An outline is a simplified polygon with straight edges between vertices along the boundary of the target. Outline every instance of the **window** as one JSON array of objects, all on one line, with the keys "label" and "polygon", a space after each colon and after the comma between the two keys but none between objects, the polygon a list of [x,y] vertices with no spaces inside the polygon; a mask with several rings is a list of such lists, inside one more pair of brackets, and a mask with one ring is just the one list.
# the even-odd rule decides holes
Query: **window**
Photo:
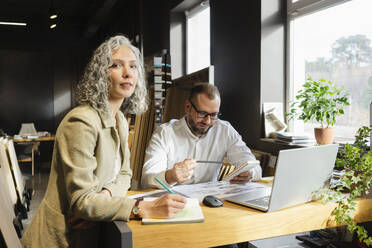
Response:
[{"label": "window", "polygon": [[208,1],[204,1],[195,7],[185,12],[186,18],[186,37],[187,43],[186,54],[187,52],[186,61],[186,70],[187,74],[194,72],[209,66],[210,64],[210,9]]},{"label": "window", "polygon": [[[338,117],[335,128],[335,140],[353,139],[357,129],[363,125],[369,125],[369,106],[372,101],[372,23],[371,13],[372,0],[354,0],[350,1],[340,0],[288,0],[289,24],[289,69],[288,100],[292,101],[295,95],[305,81],[309,77],[315,80],[322,78],[333,82],[349,91],[351,105],[346,107],[344,116]],[[301,123],[297,122],[290,124],[292,131],[311,133],[316,123]]]}]

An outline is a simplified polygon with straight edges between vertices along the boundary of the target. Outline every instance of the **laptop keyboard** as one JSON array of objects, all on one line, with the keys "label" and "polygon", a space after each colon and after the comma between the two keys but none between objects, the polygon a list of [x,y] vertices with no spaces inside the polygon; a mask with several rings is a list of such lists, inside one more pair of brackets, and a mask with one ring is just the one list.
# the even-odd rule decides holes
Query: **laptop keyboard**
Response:
[{"label": "laptop keyboard", "polygon": [[247,203],[258,206],[263,207],[268,207],[269,203],[270,196],[266,196],[264,197],[255,199],[246,201],[246,203]]}]

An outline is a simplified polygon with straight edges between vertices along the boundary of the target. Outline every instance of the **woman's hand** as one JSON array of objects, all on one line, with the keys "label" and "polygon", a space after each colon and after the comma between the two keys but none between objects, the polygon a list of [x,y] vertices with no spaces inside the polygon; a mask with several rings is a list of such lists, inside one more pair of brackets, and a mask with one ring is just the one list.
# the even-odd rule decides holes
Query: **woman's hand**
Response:
[{"label": "woman's hand", "polygon": [[186,198],[180,195],[176,194],[167,194],[153,201],[141,201],[139,204],[140,214],[139,212],[140,217],[145,218],[169,218],[173,217],[185,207],[186,202]]}]

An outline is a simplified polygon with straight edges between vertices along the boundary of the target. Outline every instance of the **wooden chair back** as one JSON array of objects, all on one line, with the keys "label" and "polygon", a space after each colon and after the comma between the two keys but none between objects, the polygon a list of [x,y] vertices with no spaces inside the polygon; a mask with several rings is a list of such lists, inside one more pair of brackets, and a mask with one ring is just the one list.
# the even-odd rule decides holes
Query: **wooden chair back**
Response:
[{"label": "wooden chair back", "polygon": [[6,144],[5,146],[6,141],[2,138],[0,138],[0,171],[2,175],[0,179],[1,181],[1,187],[5,189],[9,194],[10,201],[14,206],[17,202],[17,196],[16,187],[14,182],[12,173],[11,168],[6,150]]},{"label": "wooden chair back", "polygon": [[7,151],[7,153],[10,164],[14,179],[17,193],[22,204],[23,204],[23,195],[25,188],[25,181],[22,175],[18,162],[14,147],[14,144],[12,140],[4,140]]},{"label": "wooden chair back", "polygon": [[[0,185],[3,185],[0,188],[0,231],[5,243],[7,247],[22,247],[20,240],[19,240],[17,232],[14,226],[13,221],[17,220],[14,211],[14,201],[11,196],[11,193],[8,191],[9,189],[8,185],[5,173],[9,174],[5,168],[7,164],[3,162],[4,152],[0,149],[0,179]],[[14,197],[16,202],[15,188],[13,188],[13,199]]]}]

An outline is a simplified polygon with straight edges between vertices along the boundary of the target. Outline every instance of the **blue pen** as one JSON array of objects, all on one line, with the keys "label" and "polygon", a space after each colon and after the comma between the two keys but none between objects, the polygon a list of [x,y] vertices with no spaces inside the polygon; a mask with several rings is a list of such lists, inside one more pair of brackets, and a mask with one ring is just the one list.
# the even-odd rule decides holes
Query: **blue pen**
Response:
[{"label": "blue pen", "polygon": [[155,176],[155,180],[165,189],[171,194],[173,194],[175,193],[160,180],[156,177]]}]

